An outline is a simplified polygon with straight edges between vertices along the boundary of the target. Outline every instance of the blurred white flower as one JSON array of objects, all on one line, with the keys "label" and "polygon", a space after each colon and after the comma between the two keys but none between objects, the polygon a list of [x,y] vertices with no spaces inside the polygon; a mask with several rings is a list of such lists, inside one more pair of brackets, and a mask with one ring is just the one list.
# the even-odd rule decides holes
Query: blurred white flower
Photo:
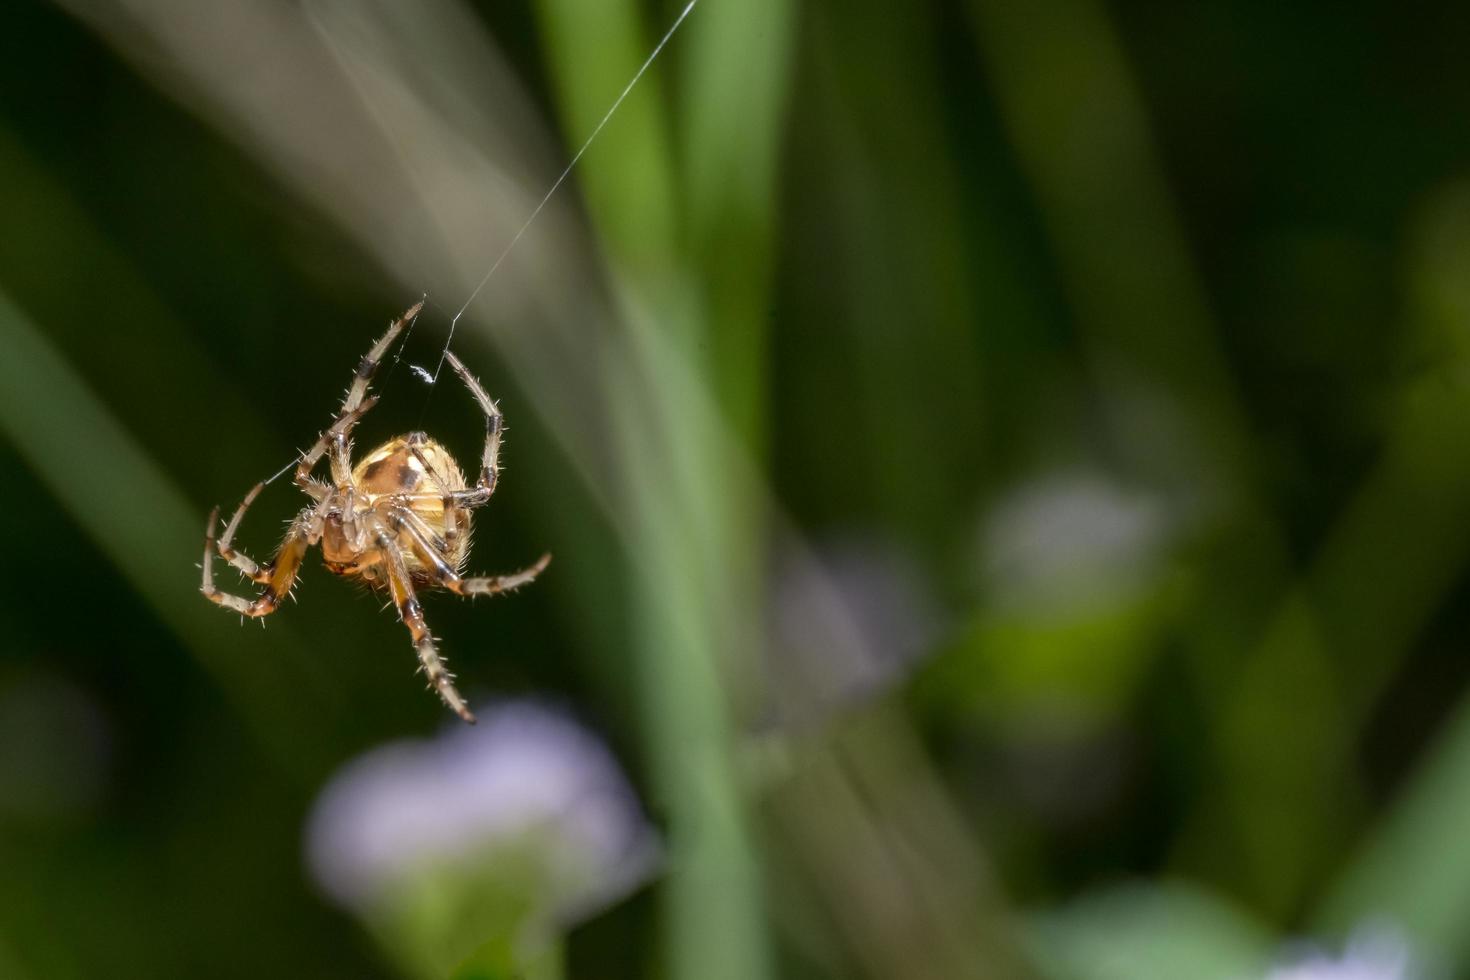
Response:
[{"label": "blurred white flower", "polygon": [[980,547],[983,575],[992,594],[1003,603],[1027,606],[1071,605],[1120,592],[1127,593],[1155,576],[1174,524],[1164,500],[1151,494],[1130,490],[1106,474],[1084,470],[1063,470],[1046,474],[1021,485],[994,506],[982,529]]},{"label": "blurred white flower", "polygon": [[1268,973],[1265,980],[1418,980],[1425,975],[1416,969],[1409,948],[1396,932],[1383,929],[1368,929],[1354,934],[1340,959],[1316,950],[1295,957]]},{"label": "blurred white flower", "polygon": [[[978,613],[965,642],[969,677],[985,679],[966,693],[969,703],[1009,729],[1021,749],[1019,773],[1027,784],[1052,787],[1036,804],[1063,803],[1071,818],[1091,819],[1076,809],[1079,771],[1107,772],[1074,753],[1096,754],[1086,746],[1120,722],[1125,706],[1146,678],[1148,665],[1159,652],[1189,575],[1177,556],[1187,517],[1176,500],[1097,468],[1069,466],[1045,469],[1017,484],[987,509],[976,536],[975,565],[981,589]],[[1094,806],[1122,788],[1116,780],[1099,784]],[[1103,757],[1114,757],[1127,746],[1108,734]],[[1127,766],[1111,765],[1114,776],[1123,776]],[[1038,767],[1042,756],[1061,766]]]},{"label": "blurred white flower", "polygon": [[426,881],[455,883],[448,891],[473,893],[482,880],[520,889],[512,904],[526,909],[529,918],[562,922],[596,911],[646,881],[658,858],[658,843],[618,765],[601,741],[562,712],[531,702],[511,702],[476,710],[481,722],[476,727],[454,726],[435,739],[392,742],[349,763],[326,785],[308,822],[307,855],[314,878],[338,902],[370,917]]}]

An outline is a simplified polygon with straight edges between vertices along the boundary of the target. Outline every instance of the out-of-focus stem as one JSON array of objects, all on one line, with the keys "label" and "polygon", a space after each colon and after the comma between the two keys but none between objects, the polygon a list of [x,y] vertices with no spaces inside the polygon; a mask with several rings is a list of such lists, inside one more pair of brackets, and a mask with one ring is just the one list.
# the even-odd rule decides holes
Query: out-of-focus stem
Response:
[{"label": "out-of-focus stem", "polygon": [[[722,268],[719,317],[711,314],[703,269],[691,268],[676,225],[686,209],[676,184],[653,72],[645,78],[584,160],[582,175],[628,339],[621,356],[606,357],[610,410],[619,447],[621,501],[630,530],[635,639],[646,737],[660,799],[671,817],[666,905],[668,974],[676,978],[758,980],[771,972],[760,869],[735,758],[739,713],[758,646],[760,603],[754,570],[761,564],[756,503],[730,476],[738,444],[750,440],[763,390],[758,365],[762,329],[753,312],[763,308],[767,280],[764,253],[743,248],[740,268]],[[631,3],[588,5],[546,0],[540,6],[570,133],[588,131],[646,54],[648,41]],[[729,203],[718,193],[701,195],[699,230],[707,236],[753,206],[747,199]],[[747,439],[737,439],[722,411],[738,406]],[[774,133],[747,133],[761,154],[773,153]],[[766,205],[755,211],[755,245],[763,245]],[[770,159],[755,195],[769,195]],[[753,115],[771,125],[776,113],[758,109]],[[708,89],[733,94],[715,81]],[[689,155],[705,152],[697,140]]]}]

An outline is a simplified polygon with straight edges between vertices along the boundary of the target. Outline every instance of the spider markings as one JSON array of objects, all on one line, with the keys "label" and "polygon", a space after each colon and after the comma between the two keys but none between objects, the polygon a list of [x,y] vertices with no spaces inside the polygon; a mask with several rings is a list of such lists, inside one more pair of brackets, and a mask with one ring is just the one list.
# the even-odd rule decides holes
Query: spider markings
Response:
[{"label": "spider markings", "polygon": [[[450,452],[420,431],[394,438],[351,465],[352,431],[378,399],[368,395],[368,386],[392,342],[422,309],[421,301],[394,323],[361,361],[337,417],[299,461],[293,479],[312,502],[294,518],[274,558],[262,566],[232,546],[244,514],[265,486],[258,483],[249,491],[216,541],[219,507],[212,511],[207,522],[201,591],[210,601],[253,618],[270,615],[290,592],[307,549],[320,543],[326,567],[335,574],[358,578],[389,593],[410,634],[429,684],[452,710],[471,724],[475,719],[454,686],[425,621],[415,589],[442,586],[461,596],[494,595],[531,583],[551,560],[548,553],[527,569],[501,576],[461,577],[470,542],[472,510],[487,503],[496,487],[503,420],[493,400],[452,352],[445,355],[485,415],[486,436],[477,483],[471,488]],[[212,577],[215,552],[262,589],[253,600],[218,590]],[[330,484],[311,477],[313,469],[329,454]]]}]

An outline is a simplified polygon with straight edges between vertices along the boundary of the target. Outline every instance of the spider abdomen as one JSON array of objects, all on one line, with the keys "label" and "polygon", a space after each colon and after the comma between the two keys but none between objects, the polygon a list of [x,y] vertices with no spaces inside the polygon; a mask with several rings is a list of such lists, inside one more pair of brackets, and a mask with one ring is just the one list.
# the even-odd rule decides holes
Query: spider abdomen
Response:
[{"label": "spider abdomen", "polygon": [[358,492],[372,496],[393,495],[427,495],[440,498],[440,510],[444,494],[465,490],[467,486],[463,473],[455,460],[444,447],[420,431],[391,439],[361,459],[353,471],[352,481]]},{"label": "spider abdomen", "polygon": [[344,576],[359,577],[374,586],[387,584],[381,540],[376,536],[350,533],[351,526],[365,526],[368,515],[377,514],[379,526],[391,532],[390,546],[400,554],[416,586],[433,586],[441,581],[436,564],[458,573],[467,558],[471,512],[456,507],[452,522],[445,508],[445,498],[469,489],[461,468],[444,447],[419,431],[390,440],[363,457],[354,467],[350,486],[336,488],[345,506],[352,507],[354,520],[344,513],[338,520],[329,521],[322,541],[323,557],[329,570]]}]

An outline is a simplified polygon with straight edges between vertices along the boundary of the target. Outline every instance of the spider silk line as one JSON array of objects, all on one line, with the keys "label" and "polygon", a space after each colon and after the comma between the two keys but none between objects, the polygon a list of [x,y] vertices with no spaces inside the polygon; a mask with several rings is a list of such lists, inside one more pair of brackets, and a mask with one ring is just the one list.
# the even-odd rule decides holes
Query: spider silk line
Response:
[{"label": "spider silk line", "polygon": [[[410,369],[430,387],[419,413],[421,420],[435,391],[453,339],[457,324],[569,176],[612,118],[700,1],[688,0],[649,54],[529,215],[491,265],[460,309],[451,318],[448,334],[432,376],[423,368],[410,363]],[[399,341],[390,372],[397,367],[417,320],[416,316]],[[299,464],[299,454],[262,484],[269,485]]]},{"label": "spider silk line", "polygon": [[689,0],[635,73],[525,221],[515,233],[451,321],[447,338],[429,384],[436,385],[452,342],[457,323],[475,300],[488,282],[568,177],[595,140],[672,38],[700,0]]}]

